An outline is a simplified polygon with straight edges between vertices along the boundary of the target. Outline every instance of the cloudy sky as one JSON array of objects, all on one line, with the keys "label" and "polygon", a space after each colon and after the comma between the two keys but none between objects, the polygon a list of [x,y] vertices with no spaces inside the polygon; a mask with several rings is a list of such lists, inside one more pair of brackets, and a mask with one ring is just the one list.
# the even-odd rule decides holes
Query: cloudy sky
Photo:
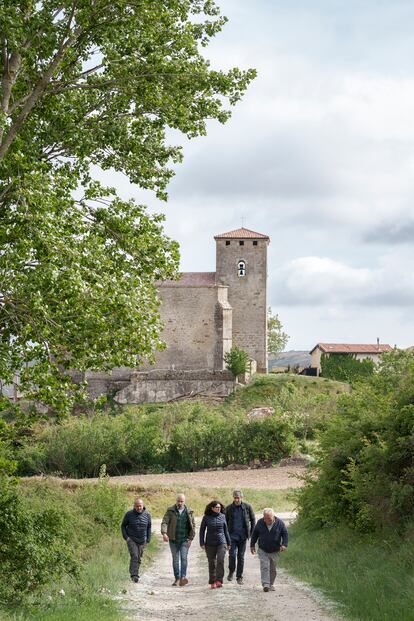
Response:
[{"label": "cloudy sky", "polygon": [[[181,243],[182,271],[215,271],[215,234],[241,227],[242,221],[246,227],[269,235],[269,302],[290,336],[289,349],[309,349],[319,342],[381,342],[404,347],[414,344],[414,249],[414,40],[412,33],[414,2],[408,0],[217,0],[230,21],[205,53],[216,67],[256,67],[258,76],[226,125],[210,124],[208,136],[184,145],[185,158],[169,188],[170,199],[166,207],[149,194],[144,199],[152,208],[166,212],[166,232]],[[126,192],[142,201],[143,195],[131,186]],[[122,179],[113,180],[124,188]]]}]

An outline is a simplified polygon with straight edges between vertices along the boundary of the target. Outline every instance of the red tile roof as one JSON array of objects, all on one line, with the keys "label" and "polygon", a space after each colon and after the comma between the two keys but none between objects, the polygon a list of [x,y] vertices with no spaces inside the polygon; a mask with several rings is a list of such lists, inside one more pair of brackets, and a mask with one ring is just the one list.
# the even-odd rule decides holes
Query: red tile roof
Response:
[{"label": "red tile roof", "polygon": [[270,238],[266,235],[252,231],[243,227],[238,229],[224,233],[220,234],[214,236],[214,239],[224,239],[222,238],[231,239],[265,239],[269,240]]},{"label": "red tile roof", "polygon": [[353,354],[362,353],[370,353],[372,354],[385,352],[390,350],[393,348],[388,344],[347,344],[325,343],[319,343],[311,350],[311,354],[318,346],[320,350],[325,353],[349,353]]},{"label": "red tile roof", "polygon": [[185,287],[208,286],[214,286],[216,283],[216,272],[183,272],[178,280],[167,280],[160,283],[159,282],[159,286],[178,287]]}]

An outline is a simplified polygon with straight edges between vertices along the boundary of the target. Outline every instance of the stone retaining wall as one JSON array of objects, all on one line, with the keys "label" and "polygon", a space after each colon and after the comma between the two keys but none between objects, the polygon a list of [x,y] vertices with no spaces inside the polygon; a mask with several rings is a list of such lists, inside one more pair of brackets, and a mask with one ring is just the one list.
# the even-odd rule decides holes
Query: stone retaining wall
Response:
[{"label": "stone retaining wall", "polygon": [[251,377],[247,375],[237,381],[229,370],[213,371],[208,369],[190,370],[155,369],[146,371],[139,371],[126,367],[113,369],[110,373],[88,371],[84,373],[71,371],[71,378],[75,383],[86,382],[89,397],[95,399],[101,396],[112,396],[116,402],[120,404],[158,402],[167,402],[182,398],[189,398],[197,396],[214,396],[223,397],[232,393],[238,383],[248,383]]},{"label": "stone retaining wall", "polygon": [[131,376],[130,382],[115,394],[114,398],[119,404],[158,402],[167,402],[182,398],[188,398],[198,396],[226,396],[233,392],[236,383],[232,374],[227,371],[219,371],[199,370],[195,371],[179,370],[153,370],[155,371],[142,372],[134,371]]}]

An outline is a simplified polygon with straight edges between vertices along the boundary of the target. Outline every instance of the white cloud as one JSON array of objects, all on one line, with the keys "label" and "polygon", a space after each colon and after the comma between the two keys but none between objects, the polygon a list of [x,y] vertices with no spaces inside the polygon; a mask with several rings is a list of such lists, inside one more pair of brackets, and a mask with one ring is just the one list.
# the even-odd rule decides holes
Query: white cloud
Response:
[{"label": "white cloud", "polygon": [[412,208],[414,197],[414,82],[412,24],[414,16],[414,4],[403,0],[388,2],[332,1],[284,0],[218,0],[230,22],[206,51],[215,67],[257,67],[258,75],[226,126],[210,122],[208,136],[184,144],[184,160],[170,186],[170,203],[166,206],[117,177],[116,182],[123,192],[167,213],[166,231],[181,243],[183,270],[213,270],[215,262],[214,234],[239,227],[243,216],[246,227],[268,234],[272,242],[269,248],[269,299],[275,312],[279,312],[291,337],[290,346],[300,348],[320,340],[375,340],[377,335],[391,343],[414,344],[414,333],[410,307],[414,302],[414,282],[410,270],[414,257],[410,242],[413,227]]},{"label": "white cloud", "polygon": [[330,308],[333,313],[340,311],[343,305],[362,306],[374,306],[391,307],[409,305],[414,304],[414,275],[409,265],[402,269],[403,262],[395,257],[390,256],[383,259],[378,267],[374,269],[355,267],[347,265],[326,257],[310,256],[295,259],[282,266],[275,274],[272,280],[272,289],[280,303],[285,305],[302,306],[314,305]]}]

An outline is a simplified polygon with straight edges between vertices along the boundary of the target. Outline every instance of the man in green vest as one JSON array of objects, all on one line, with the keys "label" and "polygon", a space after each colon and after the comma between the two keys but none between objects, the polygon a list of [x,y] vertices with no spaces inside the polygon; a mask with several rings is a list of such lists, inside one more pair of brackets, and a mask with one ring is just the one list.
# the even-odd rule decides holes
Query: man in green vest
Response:
[{"label": "man in green vest", "polygon": [[172,557],[172,561],[174,576],[174,581],[172,586],[184,586],[189,582],[186,576],[187,570],[187,560],[188,552],[195,535],[195,527],[194,512],[185,505],[185,495],[181,493],[177,495],[176,504],[168,508],[163,518],[161,525],[161,533],[165,542],[169,542]]}]

